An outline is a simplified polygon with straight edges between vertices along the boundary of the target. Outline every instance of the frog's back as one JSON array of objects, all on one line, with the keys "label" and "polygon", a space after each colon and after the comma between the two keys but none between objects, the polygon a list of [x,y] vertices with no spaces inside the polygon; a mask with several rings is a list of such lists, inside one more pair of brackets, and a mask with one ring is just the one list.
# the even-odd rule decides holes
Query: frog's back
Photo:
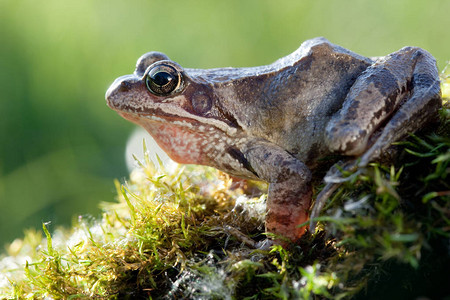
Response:
[{"label": "frog's back", "polygon": [[234,83],[236,96],[229,105],[236,105],[242,109],[236,109],[236,118],[249,133],[266,139],[277,144],[308,164],[313,164],[318,157],[328,154],[323,142],[323,135],[325,127],[332,115],[339,110],[348,91],[356,79],[372,62],[369,58],[364,57],[329,42],[323,38],[316,38],[304,42],[298,50],[268,66],[266,72],[262,72],[256,76],[244,78]]}]

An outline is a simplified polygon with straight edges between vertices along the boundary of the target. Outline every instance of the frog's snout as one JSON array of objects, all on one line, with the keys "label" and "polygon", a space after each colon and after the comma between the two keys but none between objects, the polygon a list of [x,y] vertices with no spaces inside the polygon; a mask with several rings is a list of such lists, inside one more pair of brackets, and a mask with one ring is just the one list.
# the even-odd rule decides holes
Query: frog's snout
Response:
[{"label": "frog's snout", "polygon": [[133,91],[135,87],[139,80],[135,76],[131,75],[126,75],[118,78],[113,82],[106,92],[105,97],[108,106],[116,110],[120,110],[127,101],[128,98],[132,97]]}]

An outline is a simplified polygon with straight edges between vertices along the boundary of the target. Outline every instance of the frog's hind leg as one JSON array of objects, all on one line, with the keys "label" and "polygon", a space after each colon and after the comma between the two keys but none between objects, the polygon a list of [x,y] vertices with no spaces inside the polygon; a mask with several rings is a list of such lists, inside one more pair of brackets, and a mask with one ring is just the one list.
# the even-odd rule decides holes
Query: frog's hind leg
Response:
[{"label": "frog's hind leg", "polygon": [[412,90],[410,94],[393,114],[384,127],[380,129],[380,135],[372,140],[371,146],[367,149],[361,157],[358,163],[358,167],[364,167],[370,162],[378,159],[391,144],[403,138],[409,134],[421,129],[429,123],[438,121],[439,116],[438,111],[442,105],[439,76],[436,66],[433,58],[432,65],[430,59],[421,59],[424,55],[421,49],[415,56],[417,60],[411,80],[412,84]]},{"label": "frog's hind leg", "polygon": [[[328,145],[331,150],[347,155],[361,156],[345,166],[346,170],[355,170],[359,167],[365,167],[370,162],[379,158],[391,144],[403,138],[409,133],[419,130],[427,123],[437,119],[437,111],[442,105],[438,72],[434,58],[427,52],[421,49],[408,47],[386,57],[367,69],[352,87],[339,114],[331,120],[327,127],[326,137]],[[326,201],[340,184],[339,179],[341,175],[336,167],[327,173],[327,178],[332,178],[336,180],[329,181],[317,198],[311,214],[311,230],[314,230],[314,218],[318,216]]]},{"label": "frog's hind leg", "polygon": [[329,122],[326,129],[326,142],[330,150],[344,155],[355,156],[363,156],[359,165],[364,166],[371,160],[377,158],[390,144],[419,129],[426,123],[437,117],[437,111],[441,106],[439,75],[434,58],[427,52],[419,48],[406,47],[386,57],[379,60],[363,72],[351,88],[340,111]]}]

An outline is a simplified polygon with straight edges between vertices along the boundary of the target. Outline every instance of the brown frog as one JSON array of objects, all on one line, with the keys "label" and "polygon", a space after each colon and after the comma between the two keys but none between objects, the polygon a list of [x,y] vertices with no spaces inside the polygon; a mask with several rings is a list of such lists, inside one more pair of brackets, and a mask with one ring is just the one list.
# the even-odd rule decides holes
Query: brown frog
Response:
[{"label": "brown frog", "polygon": [[[107,104],[123,117],[145,128],[172,159],[180,163],[209,165],[237,177],[267,181],[269,185],[265,231],[296,241],[304,232],[306,228],[298,226],[308,220],[312,194],[311,184],[312,172],[321,165],[324,158],[334,154],[349,156],[348,169],[363,167],[380,156],[392,143],[419,129],[435,118],[441,105],[439,77],[434,58],[427,51],[413,47],[407,47],[383,57],[367,58],[333,44],[323,38],[315,38],[305,42],[293,53],[267,66],[245,68],[185,69],[160,52],[150,52],[139,58],[134,74],[119,77],[106,92]],[[313,214],[317,215],[325,199],[337,185],[330,182],[319,196]]]}]

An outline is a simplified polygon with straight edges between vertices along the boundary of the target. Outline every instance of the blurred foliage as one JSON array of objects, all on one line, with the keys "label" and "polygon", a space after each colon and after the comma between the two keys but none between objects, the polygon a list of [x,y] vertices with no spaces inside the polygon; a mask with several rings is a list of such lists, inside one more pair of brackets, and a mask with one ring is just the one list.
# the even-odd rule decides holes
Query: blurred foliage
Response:
[{"label": "blurred foliage", "polygon": [[152,1],[148,0],[126,1],[111,0],[107,1],[86,0],[72,1],[50,0],[42,1],[20,0],[0,0],[0,198],[0,244],[19,236],[25,227],[38,227],[42,221],[52,221],[61,224],[69,223],[73,215],[89,213],[96,214],[98,202],[112,198],[112,179],[126,175],[123,154],[126,139],[133,125],[120,118],[106,107],[103,99],[106,88],[117,76],[132,72],[136,60],[143,52],[159,49],[184,66],[202,68],[228,66],[248,66],[266,64],[294,50],[306,39],[323,35],[333,42],[367,56],[376,56],[392,52],[406,45],[415,45],[425,48],[436,57],[441,68],[449,58],[450,41],[448,37],[450,0],[425,1],[415,0],[345,1],[304,0],[300,1],[240,0],[219,1],[197,0]]}]

